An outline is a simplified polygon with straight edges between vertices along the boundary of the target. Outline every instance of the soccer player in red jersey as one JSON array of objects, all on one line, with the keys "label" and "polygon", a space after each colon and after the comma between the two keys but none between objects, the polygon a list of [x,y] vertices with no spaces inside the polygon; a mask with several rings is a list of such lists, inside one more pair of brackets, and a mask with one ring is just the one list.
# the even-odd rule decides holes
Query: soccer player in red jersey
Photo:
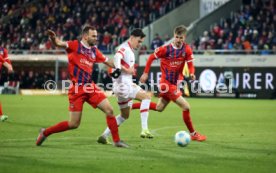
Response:
[{"label": "soccer player in red jersey", "polygon": [[[182,93],[177,86],[177,82],[179,78],[182,74],[185,63],[187,62],[190,74],[192,80],[195,80],[193,58],[192,50],[189,45],[185,43],[186,34],[187,30],[185,26],[182,25],[175,28],[174,33],[174,40],[171,44],[157,48],[154,53],[150,55],[147,61],[145,69],[143,74],[140,79],[140,82],[145,83],[148,78],[148,74],[152,63],[154,59],[160,59],[161,63],[160,67],[162,72],[159,86],[160,94],[160,98],[157,104],[152,102],[151,101],[150,108],[152,110],[162,112],[171,101],[175,102],[182,110],[183,120],[187,127],[191,135],[191,140],[202,141],[206,141],[206,136],[199,134],[201,133],[196,132],[193,126],[190,115],[190,106],[188,102],[182,97]],[[134,109],[139,109],[141,103],[136,103],[131,107]]]},{"label": "soccer player in red jersey", "polygon": [[69,73],[72,84],[69,89],[68,95],[69,99],[69,112],[70,120],[61,122],[53,126],[46,128],[47,129],[42,128],[36,142],[36,146],[40,146],[47,137],[52,134],[78,128],[80,124],[82,113],[83,106],[84,102],[86,102],[95,108],[98,108],[103,111],[106,115],[106,119],[107,125],[110,129],[113,140],[116,147],[128,147],[128,145],[121,141],[119,135],[118,128],[115,117],[113,114],[113,109],[105,95],[92,80],[92,76],[93,66],[94,63],[103,63],[111,67],[114,66],[113,62],[103,55],[95,46],[97,39],[97,32],[95,28],[91,26],[84,26],[82,33],[82,37],[81,41],[76,40],[64,42],[57,38],[55,32],[48,30],[48,34],[52,43],[56,46],[61,48],[65,48],[68,55],[68,62],[69,60],[68,69]]},{"label": "soccer player in red jersey", "polygon": [[[2,65],[7,68],[8,72],[8,73],[12,73],[13,72],[13,68],[11,64],[11,62],[8,57],[8,53],[7,49],[4,48],[0,46],[0,71],[1,73]],[[7,120],[8,118],[8,116],[7,115],[3,115],[2,109],[2,105],[0,101],[0,120],[3,122]],[[1,75],[0,77],[1,79]]]}]

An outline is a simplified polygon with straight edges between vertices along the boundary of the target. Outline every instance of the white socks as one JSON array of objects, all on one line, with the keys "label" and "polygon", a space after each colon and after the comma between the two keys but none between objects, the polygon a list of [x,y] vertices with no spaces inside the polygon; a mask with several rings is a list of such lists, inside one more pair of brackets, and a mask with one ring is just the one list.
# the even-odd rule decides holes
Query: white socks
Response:
[{"label": "white socks", "polygon": [[[151,100],[149,99],[146,99],[142,100],[140,108],[141,122],[142,130],[148,130],[148,123],[149,109]],[[125,117],[124,119],[121,115],[117,115],[119,116],[116,116],[116,121],[118,126],[119,126],[125,121]],[[102,135],[103,136],[106,138],[109,136],[110,136],[110,129],[107,127]]]},{"label": "white socks", "polygon": [[151,100],[147,99],[143,99],[145,100],[142,100],[140,108],[141,122],[142,128],[143,130],[147,130],[148,128],[148,121],[149,109]]},{"label": "white socks", "polygon": [[[119,116],[116,116],[116,121],[118,126],[120,126],[120,124],[122,124],[125,120],[121,115],[117,115]],[[111,135],[109,134],[111,133],[109,128],[107,127],[102,135],[106,138]]]}]

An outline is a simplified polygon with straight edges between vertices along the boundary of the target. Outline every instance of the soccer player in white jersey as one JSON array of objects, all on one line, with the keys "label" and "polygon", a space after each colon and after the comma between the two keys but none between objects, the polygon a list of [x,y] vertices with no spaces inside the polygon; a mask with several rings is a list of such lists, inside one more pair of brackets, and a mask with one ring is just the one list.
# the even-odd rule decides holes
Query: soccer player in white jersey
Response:
[{"label": "soccer player in white jersey", "polygon": [[[117,96],[118,102],[121,112],[121,114],[116,117],[116,119],[118,126],[122,124],[125,120],[129,118],[129,116],[133,102],[131,101],[134,99],[141,101],[140,111],[141,119],[142,131],[140,135],[143,138],[153,138],[153,136],[150,132],[148,128],[148,119],[149,109],[151,97],[146,92],[133,82],[133,75],[135,72],[134,63],[135,65],[135,57],[134,50],[138,49],[141,45],[144,40],[145,36],[142,30],[137,28],[132,31],[130,37],[127,42],[121,45],[114,57],[114,61],[115,69],[112,74],[113,80],[113,93]],[[98,139],[98,143],[108,144],[108,136],[110,135],[110,131],[107,127],[104,132]]]}]

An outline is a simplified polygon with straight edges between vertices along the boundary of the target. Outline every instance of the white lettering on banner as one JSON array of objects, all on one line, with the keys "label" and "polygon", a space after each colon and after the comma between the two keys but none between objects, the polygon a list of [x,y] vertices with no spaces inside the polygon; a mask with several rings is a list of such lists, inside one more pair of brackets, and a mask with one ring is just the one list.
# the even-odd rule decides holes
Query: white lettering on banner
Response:
[{"label": "white lettering on banner", "polygon": [[225,79],[224,80],[224,76],[223,73],[220,73],[218,79],[218,83],[223,83]]},{"label": "white lettering on banner", "polygon": [[236,76],[236,81],[235,79],[236,83],[234,87],[237,88],[239,87],[239,73],[237,73]]},{"label": "white lettering on banner", "polygon": [[226,63],[233,62],[233,63],[237,63],[241,60],[240,59],[239,57],[235,58],[234,57],[230,57],[225,59]]},{"label": "white lettering on banner", "polygon": [[[150,85],[153,86],[155,82],[154,81],[154,73],[152,72],[151,71],[149,77],[150,75],[149,79]],[[156,80],[159,85],[159,81],[160,83],[162,73],[161,72],[157,72],[156,75]]]},{"label": "white lettering on banner", "polygon": [[[216,91],[221,94],[223,94],[228,93],[228,89],[226,85],[222,83],[221,83],[217,85],[216,86]],[[230,93],[232,93],[231,91]]]},{"label": "white lettering on banner", "polygon": [[248,73],[244,73],[243,76],[243,89],[246,89],[246,87],[249,89],[251,89],[251,87],[249,83],[250,79],[250,74]]},{"label": "white lettering on banner", "polygon": [[195,67],[276,67],[276,56],[274,55],[268,55],[264,56],[260,55],[195,55],[196,57],[194,63]]},{"label": "white lettering on banner", "polygon": [[273,79],[273,75],[270,73],[266,73],[266,80],[265,84],[266,82],[266,87],[264,88],[268,89],[271,88],[269,89],[274,89],[274,87],[272,83]]},{"label": "white lettering on banner", "polygon": [[152,71],[149,76],[149,81],[153,81],[154,79],[154,73]]},{"label": "white lettering on banner", "polygon": [[200,58],[199,61],[203,63],[204,62],[210,62],[210,63],[214,61],[214,58],[208,58],[202,57],[204,58]]},{"label": "white lettering on banner", "polygon": [[254,89],[262,89],[261,86],[258,85],[259,82],[261,82],[261,78],[262,74],[260,73],[255,73],[254,76]]},{"label": "white lettering on banner", "polygon": [[159,72],[157,74],[157,82],[159,83],[161,79],[161,74],[163,73]]},{"label": "white lettering on banner", "polygon": [[[249,73],[244,73],[243,76],[242,83],[243,89],[251,89],[251,85],[249,83],[251,79],[253,79],[254,84],[254,88],[253,89],[259,90],[263,89],[262,85],[260,84],[265,83],[265,89],[269,89],[273,90],[274,89],[273,80],[273,74],[271,73],[265,73],[265,75],[261,73],[254,73],[254,78],[252,78],[251,77]],[[238,88],[239,86],[239,73],[236,73],[236,77],[235,81],[236,83],[234,87],[234,88]],[[262,79],[262,76],[265,76],[265,79]],[[262,81],[265,80],[264,82]]]},{"label": "white lettering on banner", "polygon": [[252,63],[262,63],[266,62],[267,58],[268,57],[255,57],[257,58],[252,58]]}]

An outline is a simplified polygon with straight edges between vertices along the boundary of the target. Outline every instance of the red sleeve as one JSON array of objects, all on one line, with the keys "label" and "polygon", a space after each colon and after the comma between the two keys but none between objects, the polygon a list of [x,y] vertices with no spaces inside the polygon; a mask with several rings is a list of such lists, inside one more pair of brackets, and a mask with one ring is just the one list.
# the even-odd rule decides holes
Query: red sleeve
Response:
[{"label": "red sleeve", "polygon": [[187,63],[189,71],[190,74],[194,74],[195,73],[195,69],[193,64],[194,56],[193,58],[193,53],[191,48],[188,44],[186,47],[186,53],[185,60]]},{"label": "red sleeve", "polygon": [[164,46],[162,47],[156,48],[154,52],[155,59],[156,58],[164,58],[166,54],[166,47]]},{"label": "red sleeve", "polygon": [[101,62],[99,63],[108,61],[108,58],[102,54],[102,52],[100,50],[96,49],[96,62]]},{"label": "red sleeve", "polygon": [[147,61],[144,71],[144,73],[148,73],[150,69],[150,67],[153,61],[154,60],[158,58],[164,58],[166,54],[166,47],[159,47],[155,49],[154,53],[150,55]]},{"label": "red sleeve", "polygon": [[150,68],[152,63],[156,58],[154,54],[151,54],[148,59],[144,70],[144,73],[149,73]]},{"label": "red sleeve", "polygon": [[78,41],[76,40],[72,40],[74,41],[67,41],[67,48],[66,49],[67,53],[69,53],[75,50],[77,50],[78,46]]},{"label": "red sleeve", "polygon": [[4,49],[3,62],[7,62],[7,63],[11,64],[11,62],[8,57],[8,53],[7,49]]}]

